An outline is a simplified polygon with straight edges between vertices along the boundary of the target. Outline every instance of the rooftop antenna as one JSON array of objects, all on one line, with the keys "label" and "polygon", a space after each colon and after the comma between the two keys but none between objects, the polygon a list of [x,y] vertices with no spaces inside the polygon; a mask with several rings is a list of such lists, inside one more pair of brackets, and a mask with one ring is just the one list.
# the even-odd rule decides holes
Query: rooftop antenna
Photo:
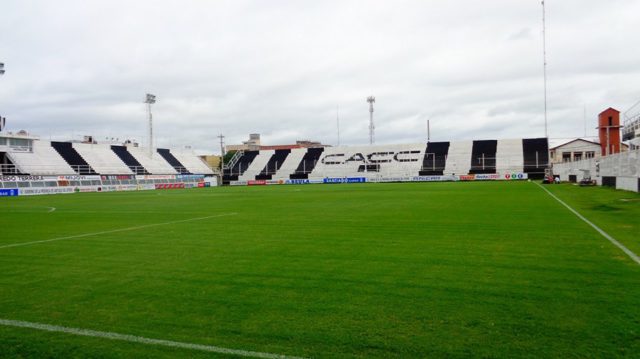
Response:
[{"label": "rooftop antenna", "polygon": [[369,96],[368,98],[367,96],[367,101],[369,104],[370,119],[369,128],[369,135],[370,145],[372,145],[375,141],[375,133],[374,135],[375,128],[373,120],[373,114],[374,110],[373,103],[375,103],[375,97],[373,96]]},{"label": "rooftop antenna", "polygon": [[340,146],[340,128],[339,111],[339,105],[337,105],[336,108],[336,112],[337,130],[337,146]]},{"label": "rooftop antenna", "polygon": [[542,23],[543,27],[542,31],[543,39],[543,65],[544,87],[544,123],[545,137],[548,138],[548,133],[547,110],[547,71],[546,48],[546,33],[545,2],[546,1],[542,0],[541,5],[542,3]]},{"label": "rooftop antenna", "polygon": [[153,135],[152,118],[151,105],[156,103],[156,96],[148,93],[147,92],[145,101],[143,102],[147,104],[147,105],[149,121],[149,156],[152,157],[153,153]]}]

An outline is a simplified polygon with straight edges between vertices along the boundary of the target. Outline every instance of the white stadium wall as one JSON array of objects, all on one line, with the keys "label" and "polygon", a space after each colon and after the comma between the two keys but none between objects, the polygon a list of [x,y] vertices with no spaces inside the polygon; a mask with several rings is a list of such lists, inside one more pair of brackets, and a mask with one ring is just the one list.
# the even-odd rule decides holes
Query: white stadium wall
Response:
[{"label": "white stadium wall", "polygon": [[608,185],[620,189],[638,192],[640,191],[640,150],[635,150],[611,155],[597,159],[589,159],[578,161],[561,163],[553,165],[553,174],[559,176],[562,181],[581,181],[587,173],[592,179],[595,179],[598,185]]}]

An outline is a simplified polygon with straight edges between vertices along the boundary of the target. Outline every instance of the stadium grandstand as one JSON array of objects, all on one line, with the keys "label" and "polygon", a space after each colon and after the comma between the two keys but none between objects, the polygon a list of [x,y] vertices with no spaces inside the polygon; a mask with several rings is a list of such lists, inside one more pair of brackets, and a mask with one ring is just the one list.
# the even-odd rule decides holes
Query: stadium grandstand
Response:
[{"label": "stadium grandstand", "polygon": [[223,182],[230,185],[297,183],[385,182],[515,179],[542,178],[548,166],[548,143],[546,138],[534,138],[532,139],[485,140],[450,142],[430,142],[426,144],[414,144],[321,147],[274,150],[237,151],[225,167]]},{"label": "stadium grandstand", "polygon": [[129,143],[122,145],[103,144],[97,143],[91,139],[82,143],[46,141],[30,135],[24,131],[16,133],[0,133],[0,194],[4,196],[59,193],[112,191],[204,187],[217,184],[216,172],[190,149],[176,150],[159,148],[150,155],[149,151]]}]

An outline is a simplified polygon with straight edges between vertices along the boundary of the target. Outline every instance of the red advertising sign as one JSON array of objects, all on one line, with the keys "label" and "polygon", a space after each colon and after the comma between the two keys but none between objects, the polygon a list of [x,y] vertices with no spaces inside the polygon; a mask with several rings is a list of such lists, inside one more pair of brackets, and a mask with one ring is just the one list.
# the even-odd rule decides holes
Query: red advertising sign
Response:
[{"label": "red advertising sign", "polygon": [[174,189],[185,188],[185,187],[184,183],[162,183],[160,184],[155,184],[155,189]]},{"label": "red advertising sign", "polygon": [[247,181],[247,185],[249,186],[262,185],[267,185],[266,180],[249,180],[251,181]]}]

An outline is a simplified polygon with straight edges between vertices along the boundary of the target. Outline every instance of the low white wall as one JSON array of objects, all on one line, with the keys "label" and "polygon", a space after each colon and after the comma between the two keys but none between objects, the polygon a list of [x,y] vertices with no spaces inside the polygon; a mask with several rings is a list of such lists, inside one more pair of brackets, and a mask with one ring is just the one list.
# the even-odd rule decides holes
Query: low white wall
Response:
[{"label": "low white wall", "polygon": [[[580,170],[589,170],[591,178],[596,180],[598,185],[602,185],[602,176],[609,176],[616,177],[616,188],[638,192],[638,178],[640,178],[640,150],[634,150],[597,159],[589,159],[578,161],[555,164],[553,166],[554,175],[559,175],[562,181],[568,181],[570,175],[576,175],[577,182],[583,179],[585,172]],[[599,170],[597,170],[596,163],[599,163]]]},{"label": "low white wall", "polygon": [[638,177],[632,177],[620,176],[616,178],[616,189],[620,189],[630,191],[638,192],[638,181],[639,181]]}]

